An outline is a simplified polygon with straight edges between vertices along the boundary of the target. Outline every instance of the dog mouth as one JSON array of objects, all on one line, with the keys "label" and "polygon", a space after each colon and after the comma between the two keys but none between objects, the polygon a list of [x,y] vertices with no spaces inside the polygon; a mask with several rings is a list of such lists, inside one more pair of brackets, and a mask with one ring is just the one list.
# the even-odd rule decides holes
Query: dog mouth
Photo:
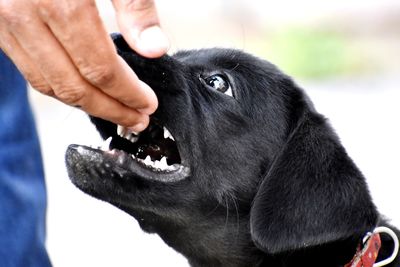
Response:
[{"label": "dog mouth", "polygon": [[166,127],[152,121],[147,129],[140,133],[133,133],[123,126],[115,125],[116,130],[115,134],[109,137],[105,142],[103,149],[113,150],[115,149],[126,152],[133,160],[152,171],[156,173],[165,173],[177,171],[182,167],[182,160],[175,139],[171,133]]},{"label": "dog mouth", "polygon": [[[66,161],[71,180],[75,184],[80,188],[86,188],[89,184],[98,183],[94,181],[103,181],[109,177],[119,177],[125,181],[140,179],[156,181],[166,183],[177,182],[186,179],[190,174],[190,170],[185,159],[181,157],[180,149],[183,142],[177,142],[175,137],[171,133],[169,129],[153,120],[147,128],[141,133],[132,133],[127,128],[96,118],[91,119],[104,140],[103,144],[97,148],[90,146],[74,145],[70,145],[66,153]],[[107,179],[111,182],[115,179]]]}]

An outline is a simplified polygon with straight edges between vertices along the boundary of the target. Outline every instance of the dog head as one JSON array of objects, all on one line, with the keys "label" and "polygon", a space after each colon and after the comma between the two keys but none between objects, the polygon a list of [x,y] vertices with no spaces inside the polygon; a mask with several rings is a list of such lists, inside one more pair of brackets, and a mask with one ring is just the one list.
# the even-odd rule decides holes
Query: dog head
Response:
[{"label": "dog head", "polygon": [[351,240],[351,245],[376,225],[378,216],[369,194],[364,178],[347,154],[326,120],[316,112],[311,102],[292,80],[268,62],[237,50],[211,49],[184,51],[157,59],[146,59],[135,54],[120,36],[116,35],[114,39],[118,52],[141,79],[154,89],[159,101],[159,108],[151,118],[150,126],[138,136],[133,135],[122,137],[117,134],[118,125],[92,116],[92,121],[104,139],[112,137],[109,151],[104,151],[83,146],[71,145],[66,154],[68,173],[73,183],[84,192],[114,205],[135,217],[144,230],[157,233],[170,245],[187,256],[192,263],[210,262],[221,263],[225,257],[232,267],[235,261],[253,263],[266,255],[276,255]]}]

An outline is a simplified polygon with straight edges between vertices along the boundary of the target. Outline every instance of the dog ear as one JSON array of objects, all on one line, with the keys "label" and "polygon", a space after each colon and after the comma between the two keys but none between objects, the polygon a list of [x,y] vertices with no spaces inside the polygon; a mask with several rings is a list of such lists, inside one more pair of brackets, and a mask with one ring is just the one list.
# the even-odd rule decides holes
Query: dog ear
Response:
[{"label": "dog ear", "polygon": [[313,111],[306,111],[299,120],[296,127],[290,135],[285,145],[274,160],[270,169],[261,183],[253,203],[250,215],[250,223],[251,235],[257,247],[268,253],[280,253],[319,245],[353,237],[361,237],[376,226],[378,215],[371,198],[363,176],[346,153],[336,135],[322,116]]}]

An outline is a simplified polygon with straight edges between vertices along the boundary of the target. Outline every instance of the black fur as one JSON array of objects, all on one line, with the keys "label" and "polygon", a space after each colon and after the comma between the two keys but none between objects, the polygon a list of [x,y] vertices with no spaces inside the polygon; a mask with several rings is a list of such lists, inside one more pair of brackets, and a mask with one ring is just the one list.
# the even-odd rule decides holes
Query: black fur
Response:
[{"label": "black fur", "polygon": [[[130,168],[126,159],[109,153],[88,148],[80,149],[72,145],[67,152],[66,159],[71,180],[82,190],[98,198],[109,202],[135,217],[145,231],[158,233],[167,244],[187,257],[192,266],[266,266],[271,267],[308,266],[340,267],[351,260],[362,237],[379,225],[387,225],[372,202],[364,177],[349,157],[326,119],[316,111],[305,93],[288,77],[268,62],[239,51],[224,49],[209,49],[179,52],[172,56],[165,56],[159,59],[145,59],[132,52],[120,36],[113,36],[119,53],[139,76],[155,90],[159,100],[159,107],[152,120],[167,127],[175,138],[184,164],[190,169],[190,176],[176,181],[160,180],[147,173]],[[202,77],[219,72],[229,78],[234,92],[234,98],[206,86],[201,81]],[[115,136],[116,125],[97,118],[91,118],[103,137]],[[394,244],[384,235],[380,258],[388,257]],[[400,266],[399,257],[388,267]]]}]

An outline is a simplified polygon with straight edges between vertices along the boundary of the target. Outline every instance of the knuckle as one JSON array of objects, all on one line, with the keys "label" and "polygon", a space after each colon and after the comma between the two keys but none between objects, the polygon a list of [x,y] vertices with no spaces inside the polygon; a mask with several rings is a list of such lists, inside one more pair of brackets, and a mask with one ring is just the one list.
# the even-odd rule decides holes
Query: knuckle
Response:
[{"label": "knuckle", "polygon": [[83,105],[83,102],[85,98],[85,90],[82,89],[84,88],[78,87],[62,86],[55,90],[55,95],[58,99],[66,104],[71,105],[75,105],[73,106],[79,105],[79,106]]},{"label": "knuckle", "polygon": [[90,13],[93,14],[97,9],[96,4],[94,0],[81,0],[79,1],[70,1],[66,2],[69,3],[64,7],[64,11],[63,16],[67,17],[68,18],[76,18],[74,17],[80,14],[86,14]]},{"label": "knuckle", "polygon": [[57,10],[55,7],[54,1],[50,0],[36,0],[36,6],[39,13],[42,17],[47,18],[55,17],[57,14]]},{"label": "knuckle", "polygon": [[14,28],[16,26],[23,24],[22,20],[26,19],[23,14],[16,12],[15,13],[15,9],[12,4],[8,4],[7,1],[1,1],[7,3],[1,3],[0,6],[0,18],[1,22],[5,23],[8,27]]},{"label": "knuckle", "polygon": [[34,16],[32,14],[32,10],[28,7],[19,1],[14,1],[0,0],[0,23],[4,25],[9,29],[13,29],[31,24],[34,20]]},{"label": "knuckle", "polygon": [[45,95],[52,96],[54,95],[54,93],[52,89],[46,82],[41,79],[28,79],[29,82],[32,87],[36,90]]},{"label": "knuckle", "polygon": [[36,6],[39,12],[42,17],[51,19],[52,18],[63,19],[67,20],[71,18],[76,16],[77,13],[87,12],[90,5],[93,6],[94,2],[93,0],[68,1],[61,2],[54,0],[36,0]]},{"label": "knuckle", "polygon": [[103,86],[108,87],[113,85],[115,81],[116,75],[112,67],[111,66],[103,65],[98,65],[100,66],[92,67],[94,66],[80,68],[80,72],[83,77],[92,84],[96,86],[101,87]]},{"label": "knuckle", "polygon": [[39,74],[36,71],[29,68],[21,68],[20,70],[25,78],[29,83],[29,85],[37,91],[41,93],[49,96],[53,96],[55,94],[54,93],[52,89],[45,79]]},{"label": "knuckle", "polygon": [[32,87],[36,90],[42,94],[49,96],[54,96],[54,94],[53,90],[49,87],[45,85],[35,85],[31,84]]}]

